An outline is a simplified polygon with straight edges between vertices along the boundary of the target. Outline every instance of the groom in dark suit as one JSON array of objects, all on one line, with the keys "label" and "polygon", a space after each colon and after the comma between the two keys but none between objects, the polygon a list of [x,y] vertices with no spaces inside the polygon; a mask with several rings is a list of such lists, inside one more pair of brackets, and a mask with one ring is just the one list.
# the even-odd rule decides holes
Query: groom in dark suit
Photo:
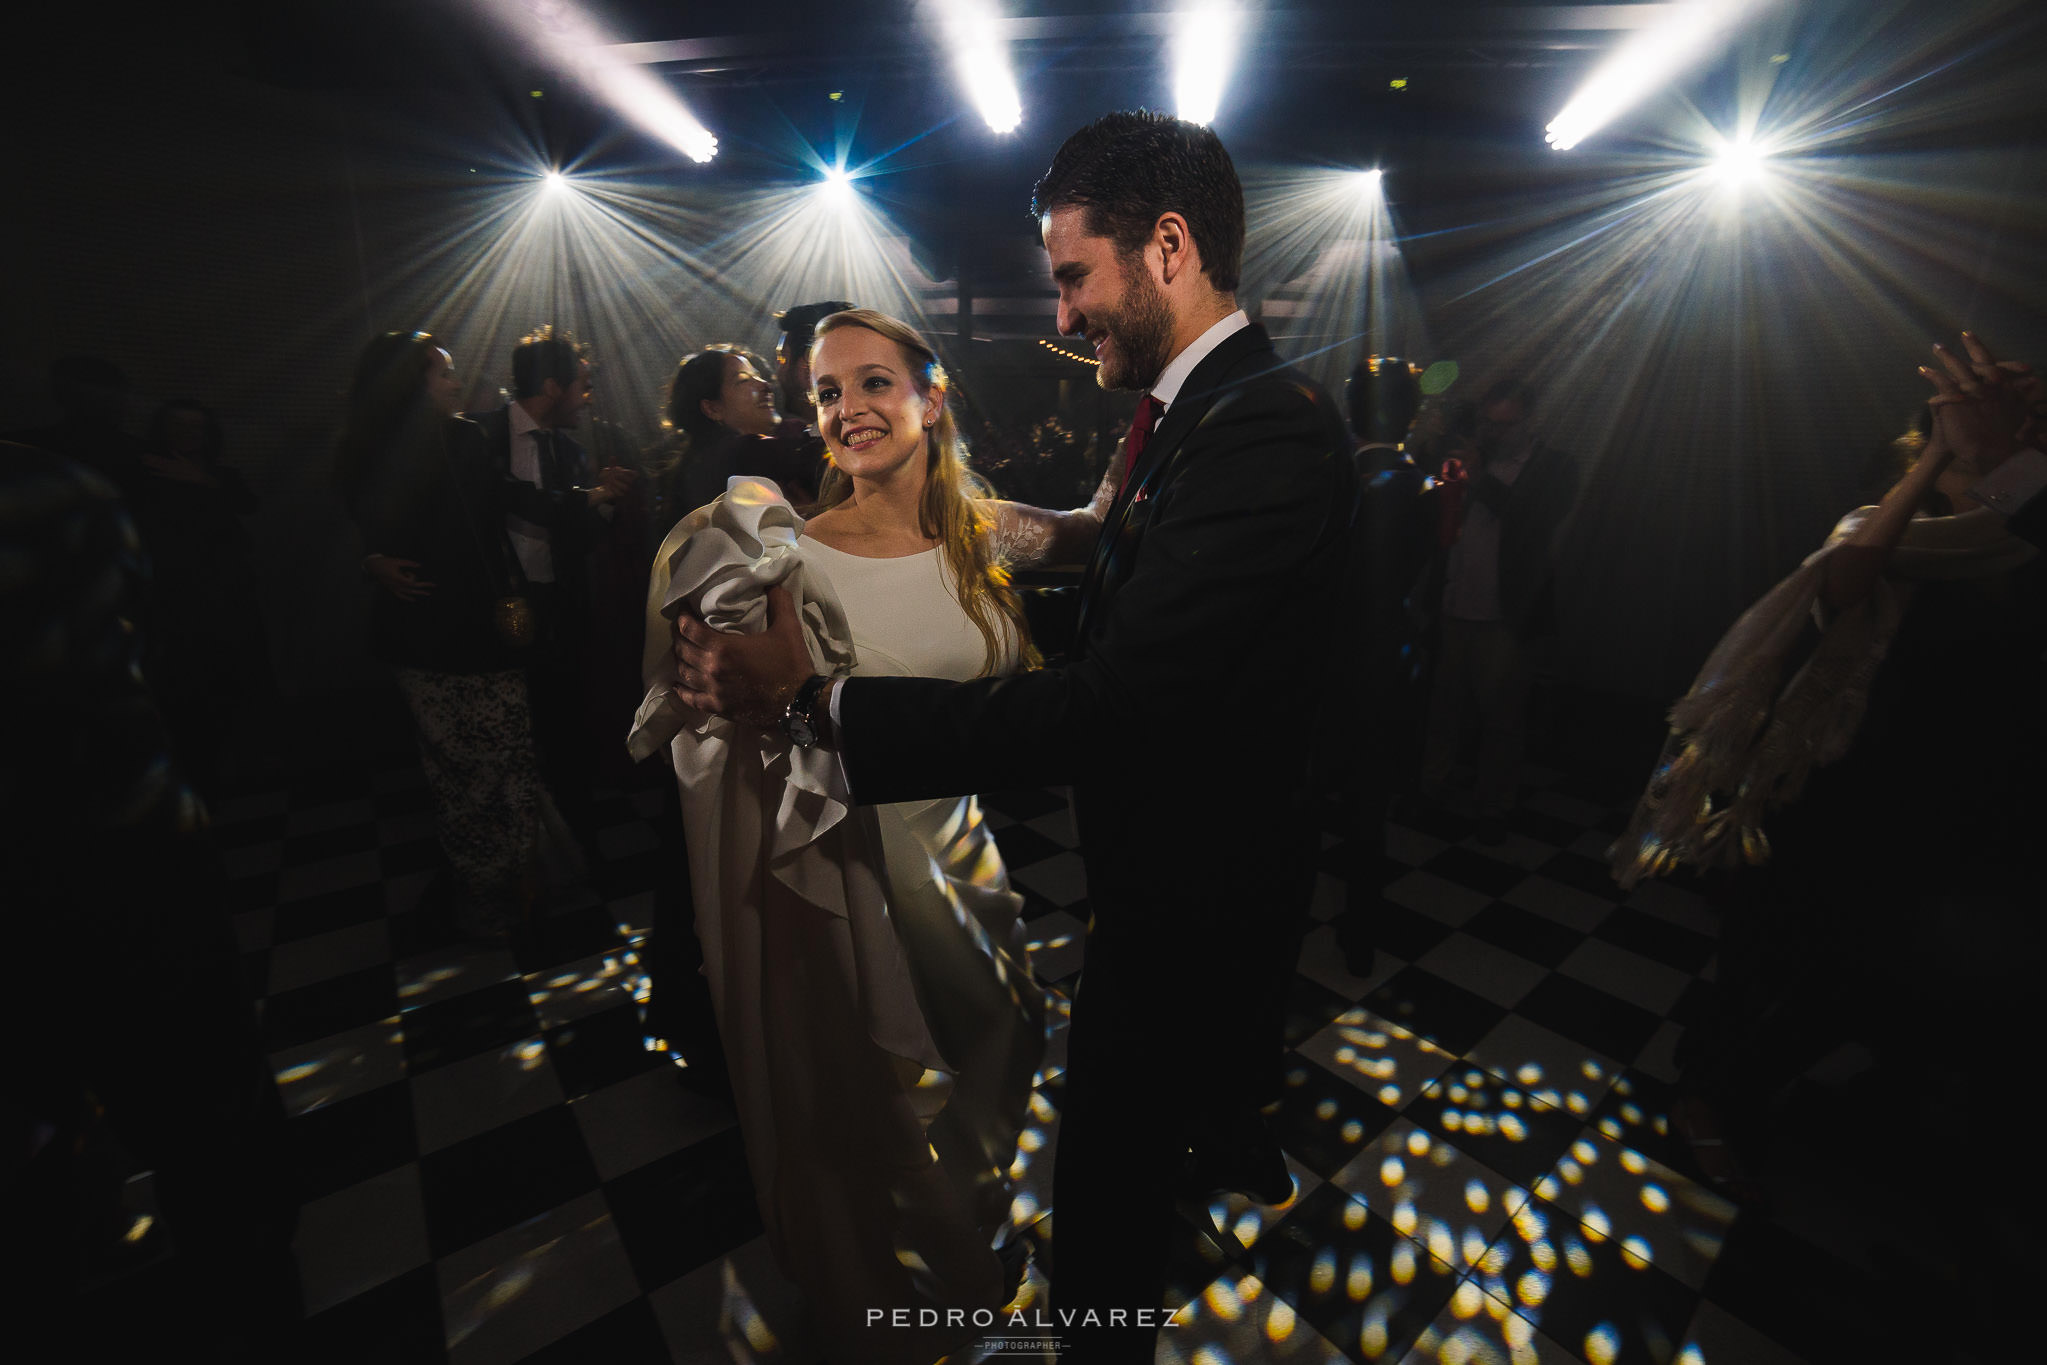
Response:
[{"label": "groom in dark suit", "polygon": [[1063,667],[962,683],[906,678],[814,679],[786,596],[771,597],[771,625],[759,636],[721,636],[686,618],[680,625],[680,694],[685,703],[837,746],[856,800],[872,804],[1070,781],[1093,912],[1073,1014],[1055,1185],[1054,1306],[1098,1315],[1103,1329],[1059,1326],[1068,1359],[1150,1360],[1159,1320],[1174,1196],[1190,1148],[1222,1182],[1231,1160],[1251,1159],[1285,1186],[1285,1171],[1256,1111],[1277,1073],[1281,1008],[1312,886],[1319,835],[1310,793],[1309,758],[1325,742],[1337,594],[1357,485],[1339,413],[1308,380],[1286,367],[1234,301],[1244,237],[1243,193],[1227,152],[1209,129],[1150,112],[1109,114],[1067,140],[1036,190],[1034,207],[1059,293],[1059,329],[1095,345],[1103,387],[1145,390],[1126,448],[1129,470],[1087,571],[1074,660]]}]

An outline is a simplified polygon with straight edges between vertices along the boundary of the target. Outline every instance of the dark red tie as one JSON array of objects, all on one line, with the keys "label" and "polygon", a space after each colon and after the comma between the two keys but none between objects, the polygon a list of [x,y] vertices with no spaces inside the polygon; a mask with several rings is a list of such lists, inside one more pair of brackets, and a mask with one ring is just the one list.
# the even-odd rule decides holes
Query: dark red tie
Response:
[{"label": "dark red tie", "polygon": [[1125,444],[1126,466],[1122,483],[1127,487],[1141,454],[1148,444],[1157,423],[1166,406],[1148,392],[1139,400]]}]

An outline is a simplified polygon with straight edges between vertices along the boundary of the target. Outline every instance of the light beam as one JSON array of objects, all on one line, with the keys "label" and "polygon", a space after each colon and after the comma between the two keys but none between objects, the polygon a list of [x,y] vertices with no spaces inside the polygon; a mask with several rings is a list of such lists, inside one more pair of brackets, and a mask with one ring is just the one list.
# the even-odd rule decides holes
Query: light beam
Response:
[{"label": "light beam", "polygon": [[941,19],[962,82],[990,130],[1001,135],[1014,131],[1021,121],[1022,108],[1006,47],[997,30],[995,10],[990,0],[946,0]]},{"label": "light beam", "polygon": [[1629,37],[1596,70],[1548,126],[1545,139],[1557,152],[1569,149],[1707,55],[1735,24],[1768,0],[1695,0],[1675,8],[1671,16]]},{"label": "light beam", "polygon": [[1237,43],[1240,19],[1234,7],[1215,0],[1199,0],[1180,12],[1174,49],[1176,115],[1181,118],[1204,126],[1215,121]]}]

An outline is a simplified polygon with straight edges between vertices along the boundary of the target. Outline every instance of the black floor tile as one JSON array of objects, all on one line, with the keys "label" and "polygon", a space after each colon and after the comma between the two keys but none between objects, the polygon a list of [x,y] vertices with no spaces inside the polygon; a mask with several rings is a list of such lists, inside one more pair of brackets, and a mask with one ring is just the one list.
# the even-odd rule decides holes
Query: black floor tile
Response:
[{"label": "black floor tile", "polygon": [[408,1072],[414,1075],[540,1033],[540,1026],[524,981],[514,980],[498,983],[407,1011],[403,1017]]},{"label": "black floor tile", "polygon": [[1282,1068],[1282,1095],[1277,1112],[1269,1120],[1282,1149],[1325,1179],[1350,1162],[1393,1123],[1397,1113],[1343,1077],[1296,1053],[1287,1055]]},{"label": "black floor tile", "polygon": [[428,1264],[368,1290],[306,1321],[298,1351],[289,1358],[315,1365],[442,1365],[446,1358],[439,1286],[434,1267]]},{"label": "black floor tile", "polygon": [[1506,824],[1511,831],[1559,848],[1567,847],[1576,841],[1583,832],[1583,827],[1571,821],[1521,806],[1507,817]]},{"label": "black floor tile", "polygon": [[380,882],[324,894],[278,906],[273,917],[272,943],[284,943],[383,918],[387,913],[385,891]]},{"label": "black floor tile", "polygon": [[1713,939],[1681,928],[1666,921],[1624,905],[1619,906],[1594,929],[1594,936],[1686,973],[1697,973],[1714,953],[1716,944]]},{"label": "black floor tile", "polygon": [[565,1095],[572,1099],[655,1067],[672,1065],[658,1055],[645,1050],[644,1030],[634,1006],[622,1005],[548,1031],[545,1036],[550,1056]]},{"label": "black floor tile", "polygon": [[1671,1021],[1689,1029],[1708,1017],[1717,1006],[1718,987],[1715,983],[1695,978],[1687,986],[1667,1015]]},{"label": "black floor tile", "polygon": [[1608,1137],[1703,1184],[1711,1183],[1699,1168],[1688,1145],[1670,1122],[1669,1111],[1674,1088],[1638,1072],[1628,1071],[1619,1076],[1592,1114],[1593,1125]]},{"label": "black floor tile", "polygon": [[1483,1258],[1474,1278],[1496,1299],[1509,1305],[1549,1337],[1593,1359],[1666,1363],[1674,1359],[1698,1305],[1700,1295],[1644,1259],[1629,1256],[1611,1239],[1592,1236],[1567,1211],[1535,1198],[1513,1220]]},{"label": "black floor tile", "polygon": [[672,856],[657,848],[604,861],[591,869],[598,888],[606,899],[615,899],[655,889],[672,863]]},{"label": "black floor tile", "polygon": [[662,1286],[761,1234],[762,1226],[738,1128],[733,1128],[658,1160],[605,1185],[606,1197],[639,1282],[644,1286]]},{"label": "black floor tile", "polygon": [[641,1297],[533,1353],[520,1357],[519,1365],[585,1365],[599,1361],[614,1365],[664,1365],[672,1358],[649,1300]]},{"label": "black floor tile", "polygon": [[398,1014],[394,969],[387,963],[268,997],[263,1016],[265,1043],[269,1051],[278,1051]]},{"label": "black floor tile", "polygon": [[1252,1267],[1269,1290],[1293,1306],[1300,1315],[1354,1360],[1398,1360],[1450,1301],[1457,1274],[1360,1202],[1333,1186],[1322,1185],[1310,1193],[1251,1249]]},{"label": "black floor tile", "polygon": [[1067,803],[1063,798],[1042,788],[1029,788],[982,794],[980,801],[985,810],[997,811],[1019,822],[1030,820],[1065,808]]},{"label": "black floor tile", "polygon": [[260,817],[233,822],[219,822],[211,825],[212,837],[215,844],[223,850],[237,849],[254,845],[281,841],[285,838],[286,816],[281,815]]},{"label": "black floor tile", "polygon": [[1296,975],[1290,985],[1285,1008],[1283,1036],[1286,1047],[1292,1047],[1321,1030],[1351,1007],[1353,1002],[1342,995],[1307,978]]},{"label": "black floor tile", "polygon": [[573,1113],[563,1104],[517,1120],[420,1158],[421,1191],[431,1253],[439,1258],[598,1188],[598,1180]]},{"label": "black floor tile", "polygon": [[1461,847],[1452,847],[1441,852],[1422,865],[1423,870],[1459,885],[1495,897],[1500,896],[1523,880],[1527,874],[1524,869]]},{"label": "black floor tile", "polygon": [[1414,961],[1434,948],[1453,932],[1447,924],[1391,901],[1382,899],[1364,911],[1363,936],[1374,945],[1408,962]]},{"label": "black floor tile", "polygon": [[1496,900],[1463,925],[1463,931],[1485,942],[1512,952],[1525,959],[1554,969],[1583,942],[1583,935],[1551,919]]},{"label": "black floor tile", "polygon": [[1617,903],[1626,896],[1614,881],[1609,864],[1566,849],[1555,854],[1536,870],[1544,877]]},{"label": "black floor tile", "polygon": [[1165,1302],[1175,1310],[1191,1302],[1222,1274],[1240,1277],[1249,1270],[1249,1253],[1228,1236],[1214,1231],[1205,1205],[1184,1205],[1174,1221],[1169,1244]]},{"label": "black floor tile", "polygon": [[1365,997],[1362,1003],[1376,1014],[1438,1044],[1446,1050],[1462,1056],[1505,1017],[1508,1010],[1414,965],[1400,970]]},{"label": "black floor tile", "polygon": [[302,1200],[313,1200],[404,1165],[418,1154],[415,1121],[409,1086],[401,1080],[309,1111],[287,1121],[285,1137]]},{"label": "black floor tile", "polygon": [[222,907],[230,913],[273,906],[278,902],[278,874],[274,871],[228,880],[220,890]]},{"label": "black floor tile", "polygon": [[1568,977],[1553,973],[1537,984],[1516,1006],[1517,1014],[1616,1060],[1633,1060],[1661,1024],[1658,1015]]},{"label": "black floor tile", "polygon": [[1525,1091],[1473,1066],[1454,1067],[1430,1083],[1403,1111],[1404,1116],[1442,1138],[1462,1152],[1526,1188],[1552,1169],[1583,1131],[1585,1120],[1562,1108],[1551,1108],[1536,1101]]},{"label": "black floor tile", "polygon": [[312,809],[343,801],[361,799],[373,795],[374,773],[368,765],[349,765],[324,771],[304,774],[295,777],[289,784],[290,808],[296,811]]},{"label": "black floor tile", "polygon": [[421,893],[421,901],[413,908],[390,916],[388,929],[393,961],[401,961],[419,954],[446,948],[462,941],[466,937],[454,921],[452,906],[444,894],[431,886]]},{"label": "black floor tile", "polygon": [[993,831],[995,840],[1005,862],[1012,871],[1048,859],[1066,851],[1058,842],[1022,824],[1012,824]]},{"label": "black floor tile", "polygon": [[[1899,1294],[1822,1249],[1768,1220],[1746,1215],[1736,1220],[1706,1282],[1705,1296],[1764,1335],[1785,1345],[1814,1365],[1885,1360],[1952,1360],[1936,1343],[1967,1344],[1968,1330],[1959,1323],[1922,1324],[1920,1320],[1931,1286],[1901,1286]],[[1926,1347],[1923,1353],[1899,1348],[1916,1339]],[[1913,1336],[1913,1329],[1931,1326],[1931,1334]],[[2016,1359],[1992,1354],[1985,1359]]]},{"label": "black floor tile", "polygon": [[287,838],[284,842],[281,864],[285,867],[301,866],[376,848],[379,843],[379,833],[375,822],[364,822]]},{"label": "black floor tile", "polygon": [[434,809],[434,799],[430,788],[421,785],[407,787],[377,794],[374,799],[375,810],[380,817],[394,817]]},{"label": "black floor tile", "polygon": [[443,863],[443,856],[438,840],[430,836],[383,847],[381,854],[381,867],[386,878],[437,868]]},{"label": "black floor tile", "polygon": [[620,951],[625,945],[610,907],[601,903],[565,913],[529,921],[516,927],[510,935],[510,948],[521,972],[538,972],[600,953]]}]

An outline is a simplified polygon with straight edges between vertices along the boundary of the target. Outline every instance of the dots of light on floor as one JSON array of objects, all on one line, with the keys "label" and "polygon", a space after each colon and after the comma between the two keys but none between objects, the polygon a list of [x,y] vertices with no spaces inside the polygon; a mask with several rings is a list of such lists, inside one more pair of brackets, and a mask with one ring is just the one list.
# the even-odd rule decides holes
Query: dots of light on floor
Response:
[{"label": "dots of light on floor", "polygon": [[1468,1320],[1476,1316],[1482,1311],[1485,1294],[1476,1283],[1466,1280],[1458,1286],[1453,1296],[1451,1306],[1457,1318],[1461,1320]]},{"label": "dots of light on floor", "polygon": [[1363,1302],[1370,1297],[1374,1281],[1372,1262],[1370,1256],[1362,1253],[1353,1256],[1345,1284],[1345,1293],[1350,1302]]},{"label": "dots of light on floor", "polygon": [[1648,1163],[1642,1154],[1630,1148],[1623,1147],[1620,1152],[1619,1161],[1624,1170],[1631,1174],[1639,1175],[1646,1171]]},{"label": "dots of light on floor", "polygon": [[1325,1246],[1319,1250],[1311,1266],[1309,1277],[1309,1287],[1318,1296],[1327,1293],[1335,1284],[1337,1273],[1337,1256],[1334,1248]]},{"label": "dots of light on floor", "polygon": [[1590,1365],[1612,1365],[1619,1357],[1620,1335],[1611,1324],[1601,1323],[1588,1332],[1585,1339],[1583,1355]]},{"label": "dots of light on floor", "polygon": [[1402,1235],[1411,1236],[1418,1224],[1418,1214],[1415,1206],[1411,1200],[1402,1199],[1396,1206],[1392,1218],[1393,1225]]},{"label": "dots of light on floor", "polygon": [[1551,1282],[1547,1274],[1538,1270],[1529,1270],[1516,1281],[1515,1296],[1522,1305],[1533,1307],[1541,1305],[1548,1296]]},{"label": "dots of light on floor", "polygon": [[1653,1263],[1653,1249],[1647,1240],[1638,1235],[1628,1237],[1619,1244],[1623,1259],[1631,1268],[1638,1270],[1645,1269]]},{"label": "dots of light on floor", "polygon": [[1605,1242],[1612,1234],[1611,1220],[1597,1204],[1588,1203],[1581,1216],[1581,1223],[1587,1236],[1596,1242]]},{"label": "dots of light on floor", "polygon": [[1382,1184],[1390,1188],[1399,1185],[1405,1176],[1405,1168],[1400,1156],[1388,1156],[1382,1161],[1379,1174]]},{"label": "dots of light on floor", "polygon": [[1429,1152],[1432,1144],[1429,1134],[1424,1130],[1417,1128],[1410,1132],[1406,1140],[1406,1146],[1410,1155],[1418,1157],[1422,1156]]},{"label": "dots of light on floor", "polygon": [[1669,1195],[1658,1185],[1652,1182],[1644,1185],[1640,1192],[1641,1203],[1652,1212],[1660,1213],[1666,1211],[1670,1204]]},{"label": "dots of light on floor", "polygon": [[1481,1214],[1487,1211],[1491,1202],[1490,1193],[1482,1181],[1476,1178],[1467,1180],[1464,1193],[1466,1207],[1472,1212]]},{"label": "dots of light on floor", "polygon": [[1395,1283],[1405,1287],[1415,1279],[1418,1266],[1417,1249],[1410,1243],[1403,1242],[1396,1245],[1390,1257],[1390,1271]]}]

